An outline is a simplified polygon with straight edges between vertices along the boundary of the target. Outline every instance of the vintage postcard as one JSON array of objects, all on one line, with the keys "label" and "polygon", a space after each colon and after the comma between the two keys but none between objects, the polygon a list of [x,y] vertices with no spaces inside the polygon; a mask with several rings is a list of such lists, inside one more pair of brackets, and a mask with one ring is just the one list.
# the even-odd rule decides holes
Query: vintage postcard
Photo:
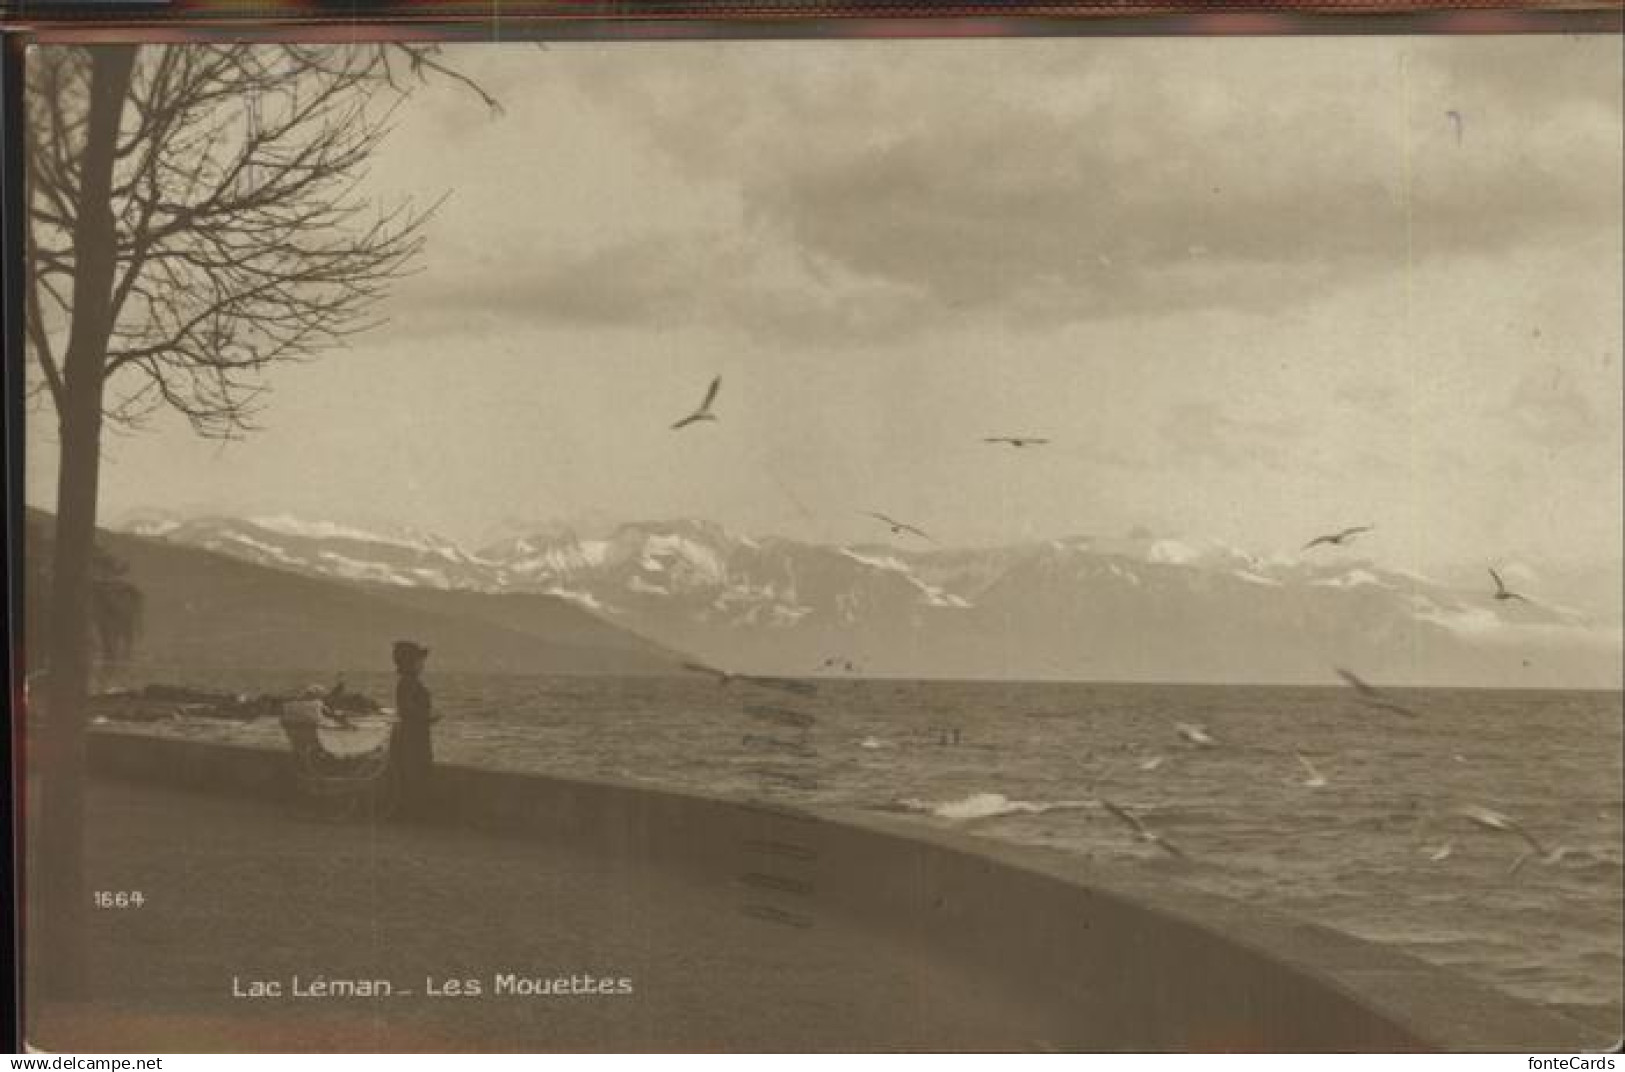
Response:
[{"label": "vintage postcard", "polygon": [[706,37],[683,39],[37,42],[25,54],[25,574],[26,1000],[29,1044],[57,1051],[818,1051],[1599,1050],[1621,1038],[1621,53],[1617,35]]}]

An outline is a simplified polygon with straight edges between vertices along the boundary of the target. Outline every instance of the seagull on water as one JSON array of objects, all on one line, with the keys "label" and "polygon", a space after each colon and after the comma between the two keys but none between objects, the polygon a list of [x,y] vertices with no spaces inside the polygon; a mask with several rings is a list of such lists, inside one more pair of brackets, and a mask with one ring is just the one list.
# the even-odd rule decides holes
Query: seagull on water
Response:
[{"label": "seagull on water", "polygon": [[1160,755],[1154,755],[1144,760],[1138,765],[1138,769],[1144,772],[1153,772],[1162,766],[1165,761],[1165,757]]},{"label": "seagull on water", "polygon": [[671,426],[672,430],[680,429],[697,422],[708,421],[717,421],[718,419],[711,411],[711,407],[719,392],[722,377],[718,375],[712,381],[701,405],[690,415],[678,421]]},{"label": "seagull on water", "polygon": [[867,512],[866,516],[876,519],[889,526],[893,535],[913,534],[930,541],[935,542],[928,534],[918,528],[877,512]]},{"label": "seagull on water", "polygon": [[1431,848],[1423,847],[1422,851],[1427,852],[1431,862],[1440,862],[1450,857],[1453,853],[1454,849],[1453,842],[1447,842],[1439,846]]},{"label": "seagull on water", "polygon": [[1533,603],[1528,598],[1507,588],[1502,578],[1493,567],[1488,571],[1496,586],[1496,590],[1492,597],[1498,601],[1516,600],[1528,603]]},{"label": "seagull on water", "polygon": [[983,442],[990,444],[1006,444],[1017,449],[1031,445],[1046,445],[1051,441],[1047,438],[1027,437],[1014,437],[1003,436],[999,437],[984,437]]},{"label": "seagull on water", "polygon": [[1514,835],[1524,841],[1530,848],[1521,854],[1508,869],[1507,874],[1515,874],[1532,858],[1539,859],[1541,863],[1549,865],[1559,862],[1572,851],[1562,846],[1549,850],[1520,824],[1504,814],[1482,806],[1469,804],[1456,809],[1456,814],[1493,831]]},{"label": "seagull on water", "polygon": [[1305,545],[1303,550],[1308,550],[1320,545],[1343,546],[1356,537],[1364,533],[1374,531],[1375,525],[1366,525],[1347,528],[1335,533],[1318,536]]},{"label": "seagull on water", "polygon": [[1387,694],[1366,682],[1353,672],[1342,668],[1334,668],[1337,674],[1356,690],[1361,702],[1368,706],[1413,718],[1418,717],[1417,712],[1389,698]]},{"label": "seagull on water", "polygon": [[1321,788],[1328,784],[1326,777],[1305,757],[1300,753],[1295,753],[1296,758],[1306,771],[1308,776],[1301,784],[1309,788]]},{"label": "seagull on water", "polygon": [[1110,814],[1133,829],[1137,838],[1155,846],[1177,858],[1188,859],[1184,852],[1160,835],[1146,826],[1143,821],[1122,807],[1108,800],[1102,799],[1100,803]]},{"label": "seagull on water", "polygon": [[1191,723],[1180,722],[1175,725],[1175,729],[1183,739],[1196,746],[1206,748],[1216,747],[1218,743],[1213,737],[1208,734],[1204,727]]}]

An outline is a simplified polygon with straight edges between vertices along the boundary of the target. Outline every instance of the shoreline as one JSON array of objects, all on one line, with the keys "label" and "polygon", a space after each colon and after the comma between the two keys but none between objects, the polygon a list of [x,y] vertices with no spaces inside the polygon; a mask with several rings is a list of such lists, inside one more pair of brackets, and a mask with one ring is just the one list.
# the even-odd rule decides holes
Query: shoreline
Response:
[{"label": "shoreline", "polygon": [[[921,676],[883,673],[843,674],[764,669],[739,672],[746,676],[827,684],[855,683],[950,685],[1003,688],[1033,686],[1115,689],[1159,688],[1176,690],[1245,689],[1346,694],[1349,687],[1334,680],[1307,677],[1295,680],[1214,680],[1143,678],[1030,678]],[[1625,677],[1615,677],[1609,685],[1484,685],[1431,681],[1415,683],[1389,682],[1384,687],[1415,693],[1566,694],[1625,696]],[[511,670],[460,669],[455,667],[436,667],[436,675],[518,680],[541,679],[602,679],[622,678],[694,681],[695,673],[678,667],[630,673],[622,672],[555,670],[541,673]],[[218,678],[234,674],[283,677],[304,682],[320,682],[337,675],[348,679],[393,677],[393,671],[372,665],[357,667],[321,667],[309,670],[252,666],[206,668],[195,676]],[[190,670],[179,665],[129,662],[109,678],[109,687],[119,688],[148,683],[154,679],[131,672],[147,670]]]},{"label": "shoreline", "polygon": [[[821,862],[800,873],[820,913],[970,966],[991,978],[1019,976],[1064,1000],[1094,1002],[1101,1012],[1081,1017],[1081,1031],[1115,1030],[1135,1048],[1187,1048],[1151,1040],[1233,1028],[1245,1008],[1249,1030],[1274,1037],[1264,1048],[1314,1049],[1314,1040],[1377,1033],[1413,1039],[1405,1048],[1562,1050],[1609,1045],[1606,1029],[1508,995],[1388,947],[1149,876],[1126,874],[1052,850],[976,838],[891,816],[823,808],[757,807],[644,784],[574,780],[445,767],[441,787],[458,805],[448,825],[576,848],[601,858],[636,862],[720,889],[737,889],[754,866],[740,854],[745,843],[809,848]],[[101,772],[266,800],[278,794],[280,757],[268,750],[125,734],[96,734],[93,756]],[[1274,1022],[1259,1022],[1257,1009],[1264,1001],[1278,1004]],[[1147,949],[1172,959],[1164,972],[1147,960]],[[1182,975],[1173,996],[1149,993],[1169,986],[1170,972]]]}]

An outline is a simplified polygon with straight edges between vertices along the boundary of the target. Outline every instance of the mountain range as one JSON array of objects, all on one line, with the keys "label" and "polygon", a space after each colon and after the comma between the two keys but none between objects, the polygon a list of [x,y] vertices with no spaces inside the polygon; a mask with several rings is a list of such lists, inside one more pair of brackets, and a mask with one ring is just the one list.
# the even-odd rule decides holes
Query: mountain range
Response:
[{"label": "mountain range", "polygon": [[987,548],[954,549],[893,544],[823,545],[776,537],[743,535],[702,519],[627,522],[588,537],[554,524],[474,550],[413,530],[377,531],[286,517],[143,517],[126,525],[144,548],[185,548],[366,592],[369,598],[504,629],[544,605],[560,626],[552,644],[577,627],[596,646],[614,635],[626,653],[678,652],[736,672],[916,677],[1333,683],[1338,665],[1390,683],[1509,687],[1620,687],[1621,630],[1559,606],[1491,599],[1489,591],[1463,591],[1332,548],[1266,560],[1229,547],[1136,535],[1119,539],[1076,537]]},{"label": "mountain range", "polygon": [[[131,668],[158,679],[179,680],[196,671],[301,670],[319,676],[347,670],[389,670],[391,644],[407,637],[430,646],[436,670],[502,673],[603,673],[625,675],[678,673],[681,656],[584,610],[571,601],[543,594],[463,590],[346,578],[280,564],[275,567],[181,542],[103,530],[97,544],[121,563],[143,598],[141,627],[131,657]],[[24,547],[30,578],[48,577],[52,521],[48,515],[30,510]],[[31,607],[37,593],[27,591]]]}]

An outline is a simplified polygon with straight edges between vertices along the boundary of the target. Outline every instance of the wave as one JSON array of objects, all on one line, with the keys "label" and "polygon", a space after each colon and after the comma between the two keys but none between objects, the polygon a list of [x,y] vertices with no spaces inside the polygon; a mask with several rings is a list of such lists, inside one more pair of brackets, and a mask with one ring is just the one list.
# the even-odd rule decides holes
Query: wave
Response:
[{"label": "wave", "polygon": [[1001,793],[973,793],[958,800],[936,803],[910,798],[898,800],[888,809],[927,814],[946,819],[959,821],[988,818],[1014,814],[1042,814],[1059,810],[1076,810],[1095,806],[1089,801],[1063,801],[1039,803],[1009,799]]},{"label": "wave", "polygon": [[1606,877],[1620,871],[1621,861],[1617,856],[1606,852],[1583,849],[1571,849],[1554,865],[1562,870],[1578,872]]}]

